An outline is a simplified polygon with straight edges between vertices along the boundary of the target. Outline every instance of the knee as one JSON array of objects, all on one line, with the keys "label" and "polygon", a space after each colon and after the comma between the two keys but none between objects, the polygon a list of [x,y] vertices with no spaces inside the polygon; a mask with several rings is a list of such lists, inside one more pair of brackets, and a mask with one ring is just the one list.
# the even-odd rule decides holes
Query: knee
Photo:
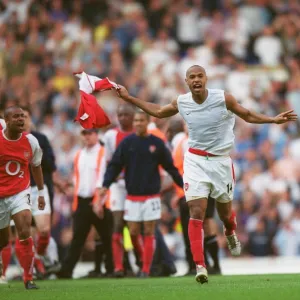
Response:
[{"label": "knee", "polygon": [[225,222],[229,220],[231,216],[231,211],[229,210],[222,210],[224,211],[219,211],[219,216],[220,220],[224,222],[225,220]]},{"label": "knee", "polygon": [[140,233],[138,228],[130,228],[129,233],[130,231],[130,236],[133,238],[137,238]]},{"label": "knee", "polygon": [[123,232],[124,224],[123,218],[120,218],[114,217],[114,224],[113,229],[114,227],[114,233],[121,233]]},{"label": "knee", "polygon": [[50,226],[44,226],[46,227],[42,227],[39,231],[39,235],[43,237],[48,237],[50,234]]},{"label": "knee", "polygon": [[151,236],[155,234],[155,228],[145,228],[144,231],[144,235],[147,236]]},{"label": "knee", "polygon": [[190,216],[191,218],[200,220],[204,220],[205,215],[205,211],[200,205],[196,205],[191,203],[190,205],[189,203],[189,210]]},{"label": "knee", "polygon": [[25,228],[20,229],[18,232],[19,239],[22,240],[29,238],[31,234],[30,229],[30,227],[28,228],[25,227]]}]

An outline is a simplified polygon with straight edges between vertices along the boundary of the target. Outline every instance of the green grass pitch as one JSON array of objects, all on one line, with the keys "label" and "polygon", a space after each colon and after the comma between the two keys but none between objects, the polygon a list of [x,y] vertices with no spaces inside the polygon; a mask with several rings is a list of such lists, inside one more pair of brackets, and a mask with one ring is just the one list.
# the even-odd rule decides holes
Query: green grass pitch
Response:
[{"label": "green grass pitch", "polygon": [[161,300],[168,299],[177,300],[192,299],[203,300],[244,300],[251,299],[258,300],[262,299],[279,300],[300,300],[300,274],[293,275],[263,275],[241,276],[209,276],[209,284],[197,284],[193,277],[165,278],[137,279],[96,279],[62,280],[42,281],[38,282],[40,289],[36,290],[26,291],[21,282],[12,282],[8,285],[0,285],[0,300],[30,300],[34,299],[45,300],[102,300],[107,299],[112,300],[116,299],[125,300]]}]

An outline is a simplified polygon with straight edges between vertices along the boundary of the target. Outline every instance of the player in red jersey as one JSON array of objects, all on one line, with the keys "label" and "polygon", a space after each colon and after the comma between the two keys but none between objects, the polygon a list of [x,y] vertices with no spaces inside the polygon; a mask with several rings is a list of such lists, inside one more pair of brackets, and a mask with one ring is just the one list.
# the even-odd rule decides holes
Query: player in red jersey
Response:
[{"label": "player in red jersey", "polygon": [[[124,210],[125,201],[127,194],[125,186],[124,176],[123,171],[116,181],[110,186],[110,196],[111,210],[113,214],[114,227],[113,230],[113,256],[115,267],[115,277],[124,277],[123,262],[124,246],[123,246]],[[108,164],[110,161],[117,147],[124,138],[133,133],[133,125],[134,109],[132,105],[125,103],[118,106],[117,114],[119,125],[118,127],[108,130],[105,134],[103,140],[105,147],[105,157]],[[140,245],[138,241],[132,240],[135,245]]]},{"label": "player in red jersey", "polygon": [[[34,247],[30,229],[32,218],[30,207],[31,202],[30,195],[30,179],[29,164],[34,178],[38,188],[38,205],[39,209],[43,210],[45,206],[44,193],[43,188],[44,184],[41,166],[42,151],[36,138],[31,134],[23,133],[25,121],[24,111],[20,108],[15,106],[5,109],[4,116],[6,127],[0,131],[0,254],[3,248],[6,247],[9,241],[9,229],[10,219],[13,218],[19,237],[19,241],[16,245],[16,252],[19,261],[24,271],[23,278],[26,289],[38,289],[33,281],[32,272],[34,261]],[[3,263],[0,255],[0,277],[2,274],[2,268],[6,267]]]}]

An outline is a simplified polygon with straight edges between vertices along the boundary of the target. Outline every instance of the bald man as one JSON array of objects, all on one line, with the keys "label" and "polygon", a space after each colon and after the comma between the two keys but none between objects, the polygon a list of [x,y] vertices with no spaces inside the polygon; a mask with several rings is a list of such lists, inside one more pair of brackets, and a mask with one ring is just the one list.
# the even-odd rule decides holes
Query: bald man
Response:
[{"label": "bald man", "polygon": [[208,278],[204,255],[203,243],[204,239],[203,224],[208,203],[209,195],[216,200],[216,205],[219,216],[224,225],[224,231],[229,249],[232,255],[237,256],[241,254],[241,245],[235,232],[237,227],[235,214],[232,208],[233,193],[235,181],[232,161],[229,155],[234,145],[234,132],[235,114],[247,122],[260,124],[267,123],[283,124],[289,121],[296,121],[298,116],[291,111],[284,112],[272,118],[249,110],[240,105],[233,96],[224,92],[224,90],[206,88],[207,78],[205,69],[198,65],[193,65],[187,71],[185,80],[190,92],[180,95],[169,104],[164,106],[141,100],[130,95],[125,87],[119,86],[118,93],[119,97],[128,102],[137,106],[149,114],[158,118],[164,118],[174,116],[179,112],[186,122],[188,133],[188,144],[189,148],[185,155],[184,166],[184,185],[185,197],[189,207],[190,217],[188,228],[191,250],[196,268],[196,281],[200,283],[208,283]]},{"label": "bald man", "polygon": [[[112,240],[113,250],[113,256],[115,265],[114,272],[116,277],[123,277],[124,275],[123,261],[124,247],[123,245],[124,211],[125,200],[127,195],[124,178],[124,173],[122,172],[119,176],[116,182],[113,183],[110,187],[110,203],[113,216],[113,236]],[[133,121],[135,110],[133,106],[127,103],[119,104],[117,115],[119,126],[106,132],[103,139],[105,146],[105,158],[108,165],[116,149],[122,140],[133,132]]]}]

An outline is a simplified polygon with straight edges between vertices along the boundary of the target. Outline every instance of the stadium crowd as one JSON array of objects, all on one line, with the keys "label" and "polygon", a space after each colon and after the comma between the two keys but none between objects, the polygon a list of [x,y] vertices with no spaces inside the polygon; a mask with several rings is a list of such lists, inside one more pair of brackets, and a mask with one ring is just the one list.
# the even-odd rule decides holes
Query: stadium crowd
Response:
[{"label": "stadium crowd", "polygon": [[[300,114],[300,5],[298,0],[140,0],[73,0],[3,0],[0,4],[0,111],[11,105],[30,105],[35,126],[48,137],[54,149],[59,176],[67,183],[71,181],[74,156],[81,144],[79,124],[74,122],[79,102],[78,83],[72,73],[81,70],[100,77],[106,77],[127,87],[131,94],[154,103],[166,104],[178,95],[187,91],[184,81],[186,69],[193,64],[199,64],[206,68],[209,79],[207,88],[220,88],[232,93],[244,106],[269,115],[275,115],[287,109],[293,109]],[[273,255],[300,255],[300,145],[299,124],[295,123],[278,126],[271,124],[261,126],[245,123],[237,119],[235,130],[236,146],[233,156],[237,177],[234,201],[238,219],[238,235],[245,246],[244,255],[262,256]],[[66,249],[71,239],[71,203],[74,195],[71,184],[64,194],[56,191],[54,199],[53,234],[61,249]],[[178,258],[184,258],[184,249],[181,234],[177,226],[178,210],[171,205],[172,192],[168,192],[164,198],[163,211],[160,227],[173,254]],[[99,96],[99,101],[115,125],[117,121],[116,110],[120,101],[114,92],[107,91]],[[153,120],[154,124],[167,135],[170,119]],[[227,255],[225,238],[220,234],[219,241],[223,257]],[[87,240],[85,255],[91,253],[94,244],[92,237]],[[99,133],[100,140],[106,130],[102,129]]]}]

